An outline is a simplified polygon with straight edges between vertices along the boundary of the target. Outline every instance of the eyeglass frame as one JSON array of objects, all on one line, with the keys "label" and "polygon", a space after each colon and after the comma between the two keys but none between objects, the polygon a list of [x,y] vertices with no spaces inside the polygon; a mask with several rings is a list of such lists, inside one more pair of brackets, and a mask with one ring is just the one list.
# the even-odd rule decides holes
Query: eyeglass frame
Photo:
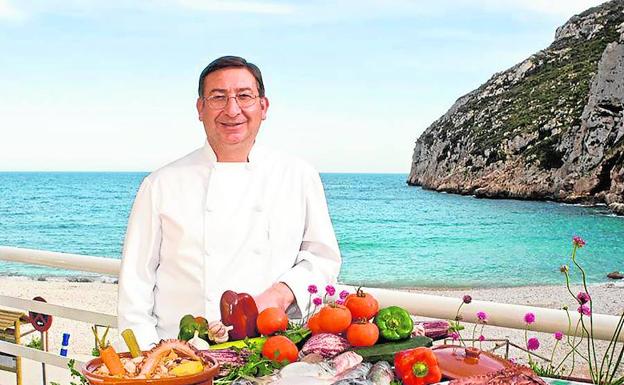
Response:
[{"label": "eyeglass frame", "polygon": [[[217,110],[221,110],[226,108],[230,99],[234,98],[238,107],[242,109],[246,109],[251,107],[255,105],[260,96],[252,93],[246,96],[252,96],[253,101],[250,105],[243,106],[237,98],[242,94],[238,94],[231,96],[222,95],[225,97],[225,104],[221,107],[215,107],[211,106],[210,100],[214,98],[217,95],[209,96],[202,96],[201,99],[205,101],[210,109]],[[221,97],[221,95],[218,96]]]}]

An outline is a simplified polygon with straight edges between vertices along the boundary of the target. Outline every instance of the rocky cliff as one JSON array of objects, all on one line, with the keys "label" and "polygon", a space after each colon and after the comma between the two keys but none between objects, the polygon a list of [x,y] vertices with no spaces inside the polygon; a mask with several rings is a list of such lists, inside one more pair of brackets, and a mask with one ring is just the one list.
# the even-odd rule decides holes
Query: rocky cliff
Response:
[{"label": "rocky cliff", "polygon": [[548,199],[569,202],[597,203],[605,201],[615,212],[624,213],[624,0],[613,0],[573,17],[556,31],[554,43],[508,70],[496,74],[479,88],[458,99],[448,112],[426,129],[416,142],[408,184],[442,191],[493,198]]}]

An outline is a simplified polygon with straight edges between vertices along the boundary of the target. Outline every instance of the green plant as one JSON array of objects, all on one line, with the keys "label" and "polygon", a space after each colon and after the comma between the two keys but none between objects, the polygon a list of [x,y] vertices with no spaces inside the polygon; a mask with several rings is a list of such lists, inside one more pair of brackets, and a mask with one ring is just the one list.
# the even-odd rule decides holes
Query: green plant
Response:
[{"label": "green plant", "polygon": [[[75,360],[71,358],[68,362],[68,367],[70,370],[71,378],[80,381],[78,382],[71,381],[69,385],[89,385],[88,381],[75,367]],[[50,382],[50,385],[62,385],[56,382]]]},{"label": "green plant", "polygon": [[[571,355],[573,356],[573,368],[576,354],[588,364],[592,382],[601,385],[619,385],[624,384],[624,375],[616,378],[624,353],[624,343],[618,342],[624,323],[624,311],[622,312],[609,344],[602,357],[597,353],[594,336],[593,317],[593,301],[588,289],[586,273],[577,258],[577,251],[587,243],[581,238],[576,235],[573,239],[573,247],[571,259],[572,266],[579,270],[581,276],[583,291],[575,295],[570,286],[570,269],[566,264],[560,268],[565,277],[567,289],[571,296],[578,302],[579,306],[577,310],[579,314],[579,319],[573,333],[571,317],[568,312],[568,336],[567,343],[571,350],[564,358],[564,360]],[[576,336],[580,325],[583,337],[577,342],[576,337],[570,338],[570,335]],[[586,343],[586,349],[582,353],[579,347],[584,339]],[[558,369],[560,365],[552,368]]]},{"label": "green plant", "polygon": [[41,350],[43,350],[43,345],[41,337],[34,336],[25,346],[31,348]]}]

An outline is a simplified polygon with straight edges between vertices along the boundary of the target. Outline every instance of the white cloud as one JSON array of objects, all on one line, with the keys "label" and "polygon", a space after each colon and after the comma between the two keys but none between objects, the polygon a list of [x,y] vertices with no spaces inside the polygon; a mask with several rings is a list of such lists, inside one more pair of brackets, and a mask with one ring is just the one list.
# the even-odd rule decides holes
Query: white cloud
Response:
[{"label": "white cloud", "polygon": [[200,0],[178,0],[178,2],[181,6],[199,10],[210,11],[237,12],[271,14],[289,14],[293,12],[294,7],[286,4],[280,4],[263,1],[247,1],[225,0],[214,0],[210,1]]},{"label": "white cloud", "polygon": [[10,4],[8,0],[0,0],[0,19],[13,20],[20,20],[24,18],[24,14],[12,5]]}]

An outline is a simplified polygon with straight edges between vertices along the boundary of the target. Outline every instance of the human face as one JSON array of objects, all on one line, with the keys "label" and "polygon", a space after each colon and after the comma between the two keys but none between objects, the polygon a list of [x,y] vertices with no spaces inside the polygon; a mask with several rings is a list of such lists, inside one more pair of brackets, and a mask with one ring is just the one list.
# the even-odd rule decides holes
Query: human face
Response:
[{"label": "human face", "polygon": [[258,97],[255,104],[250,107],[242,109],[233,97],[239,93],[247,91],[257,96],[258,92],[257,83],[252,73],[245,68],[226,68],[210,73],[204,80],[204,96],[209,97],[217,94],[229,97],[226,106],[222,109],[211,109],[203,98],[198,98],[196,106],[199,114],[199,118],[203,123],[208,141],[215,151],[233,151],[250,150],[258,133],[261,122],[265,118],[269,103],[267,98]]}]

